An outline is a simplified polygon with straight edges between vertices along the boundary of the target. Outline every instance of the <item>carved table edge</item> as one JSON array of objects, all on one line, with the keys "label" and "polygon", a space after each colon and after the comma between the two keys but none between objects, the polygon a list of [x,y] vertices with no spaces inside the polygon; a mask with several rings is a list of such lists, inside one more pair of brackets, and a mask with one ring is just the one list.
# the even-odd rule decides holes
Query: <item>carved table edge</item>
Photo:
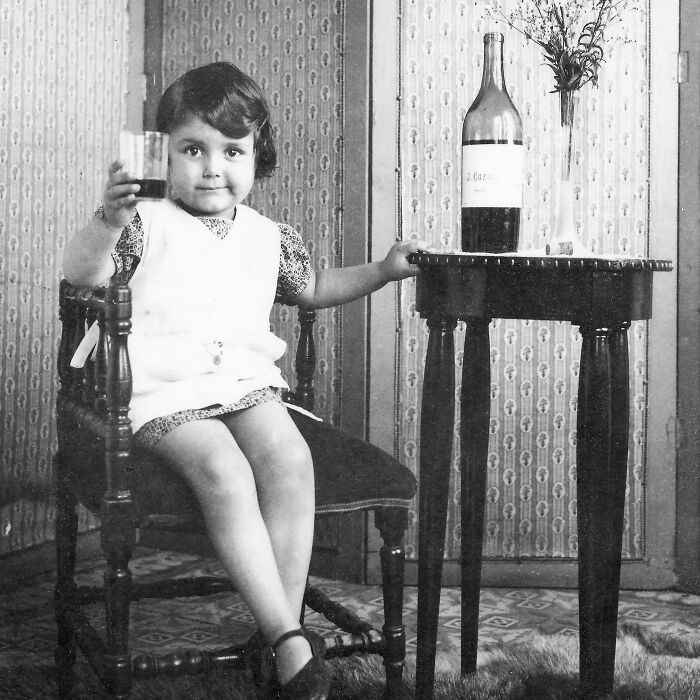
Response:
[{"label": "carved table edge", "polygon": [[633,270],[670,271],[674,268],[671,261],[642,258],[606,258],[547,256],[501,255],[465,253],[438,253],[416,252],[408,255],[408,262],[426,267],[480,267],[519,268],[577,270],[624,271]]}]

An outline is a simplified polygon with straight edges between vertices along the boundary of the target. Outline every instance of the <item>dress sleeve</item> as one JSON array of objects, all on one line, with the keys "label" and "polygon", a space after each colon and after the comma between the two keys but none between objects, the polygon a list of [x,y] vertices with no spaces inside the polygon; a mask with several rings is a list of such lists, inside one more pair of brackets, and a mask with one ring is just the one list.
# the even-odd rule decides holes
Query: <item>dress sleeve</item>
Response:
[{"label": "dress sleeve", "polygon": [[[116,267],[115,280],[121,284],[128,284],[142,256],[144,239],[143,225],[137,210],[135,210],[132,219],[123,230],[111,254]],[[102,205],[95,214],[95,218],[104,218],[104,210]]]},{"label": "dress sleeve", "polygon": [[279,223],[281,242],[280,261],[275,302],[294,306],[296,298],[306,287],[311,277],[311,266],[310,259],[300,235],[296,230],[287,224]]}]

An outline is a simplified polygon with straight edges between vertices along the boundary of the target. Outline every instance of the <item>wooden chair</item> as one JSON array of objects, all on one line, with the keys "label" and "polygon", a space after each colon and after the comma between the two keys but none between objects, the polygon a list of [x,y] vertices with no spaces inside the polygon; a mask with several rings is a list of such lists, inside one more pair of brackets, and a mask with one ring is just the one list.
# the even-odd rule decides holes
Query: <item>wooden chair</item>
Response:
[{"label": "wooden chair", "polygon": [[[55,457],[57,574],[55,597],[58,638],[55,656],[61,698],[70,695],[76,647],[82,651],[112,697],[127,698],[133,679],[161,674],[194,673],[220,666],[244,668],[249,651],[244,644],[213,651],[192,649],[162,657],[142,656],[132,659],[129,644],[130,600],[208,595],[232,589],[227,578],[209,577],[142,583],[133,580],[129,568],[137,527],[186,527],[188,532],[206,532],[198,506],[186,483],[165,465],[133,446],[128,414],[131,391],[131,378],[127,344],[131,323],[131,292],[127,286],[79,289],[63,281],[60,288],[60,314],[62,330],[58,361],[60,385],[57,398],[58,450]],[[371,509],[383,541],[381,555],[385,621],[380,631],[309,585],[304,602],[339,627],[339,633],[325,637],[327,658],[360,652],[381,654],[386,669],[387,697],[400,697],[405,649],[405,633],[402,621],[404,569],[403,535],[407,526],[407,508],[417,486],[414,477],[404,466],[376,447],[327,424],[289,410],[310,447],[315,467],[317,515]],[[106,562],[103,587],[77,586],[74,579],[77,525],[76,504],[81,503],[101,517],[101,543]],[[291,398],[306,409],[312,409],[314,353],[312,330],[315,313],[299,311],[301,330],[295,366],[300,382]],[[99,322],[100,339],[92,358],[83,369],[70,368],[70,361],[89,324]],[[90,623],[81,606],[97,602],[105,605],[106,630],[102,637]]]}]

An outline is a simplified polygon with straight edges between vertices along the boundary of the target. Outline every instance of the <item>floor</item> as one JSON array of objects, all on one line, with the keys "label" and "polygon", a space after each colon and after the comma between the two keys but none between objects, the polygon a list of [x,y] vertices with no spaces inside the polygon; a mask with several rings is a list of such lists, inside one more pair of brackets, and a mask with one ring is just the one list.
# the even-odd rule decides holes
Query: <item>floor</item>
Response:
[{"label": "floor", "polygon": [[[164,654],[196,643],[216,647],[244,641],[256,628],[245,604],[234,594],[221,594],[204,600],[141,601],[135,604],[132,618],[133,648],[136,653]],[[573,590],[510,588],[485,588],[481,592],[479,646],[492,643],[522,641],[536,634],[577,634],[577,592]],[[55,637],[53,613],[53,577],[49,572],[24,579],[21,586],[0,590],[0,667],[16,664],[51,664]],[[677,636],[697,639],[700,635],[700,597],[671,591],[623,591],[620,596],[619,621],[639,624]],[[132,561],[133,576],[156,577],[168,570],[180,576],[221,573],[217,562],[192,555],[141,549]],[[324,591],[341,602],[352,601],[352,608],[380,628],[382,617],[381,588],[319,579],[314,580]],[[459,646],[460,602],[459,589],[445,588],[442,593],[439,624],[439,643],[442,647]],[[417,588],[407,586],[404,599],[409,653],[415,646]],[[82,561],[79,565],[79,583],[99,584],[101,576],[99,561]],[[314,612],[305,619],[309,626],[321,630],[328,628],[328,624]]]}]

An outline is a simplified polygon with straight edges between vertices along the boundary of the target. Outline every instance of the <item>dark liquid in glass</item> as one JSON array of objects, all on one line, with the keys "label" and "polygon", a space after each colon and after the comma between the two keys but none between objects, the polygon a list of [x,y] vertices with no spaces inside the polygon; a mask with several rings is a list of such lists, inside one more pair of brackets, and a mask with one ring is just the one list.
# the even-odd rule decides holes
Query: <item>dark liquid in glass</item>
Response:
[{"label": "dark liquid in glass", "polygon": [[466,252],[508,253],[517,251],[519,238],[520,218],[520,208],[486,207],[469,207],[462,209],[461,229],[462,241],[462,250]]},{"label": "dark liquid in glass", "polygon": [[162,199],[165,197],[166,191],[166,181],[158,179],[139,179],[134,181],[134,183],[140,185],[140,191],[136,193],[136,198]]}]

